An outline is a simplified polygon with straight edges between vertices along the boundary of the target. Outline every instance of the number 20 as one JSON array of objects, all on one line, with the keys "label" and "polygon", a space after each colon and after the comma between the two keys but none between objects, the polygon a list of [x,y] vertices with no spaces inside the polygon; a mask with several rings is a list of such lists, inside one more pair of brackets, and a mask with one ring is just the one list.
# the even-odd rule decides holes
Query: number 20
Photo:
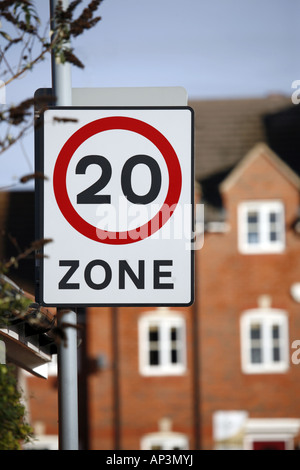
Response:
[{"label": "number 20", "polygon": [[[121,174],[121,183],[122,191],[129,201],[135,204],[148,204],[155,200],[161,189],[161,173],[160,168],[155,159],[147,155],[135,155],[128,159],[123,166]],[[107,194],[96,194],[100,191],[109,183],[112,175],[112,168],[108,159],[100,155],[86,155],[78,163],[75,170],[76,174],[85,174],[87,167],[91,165],[95,164],[101,167],[102,171],[100,178],[90,186],[77,195],[77,204],[111,204],[111,196]],[[139,195],[135,193],[132,187],[132,171],[137,164],[144,164],[149,168],[151,175],[151,183],[149,191],[143,195]]]}]

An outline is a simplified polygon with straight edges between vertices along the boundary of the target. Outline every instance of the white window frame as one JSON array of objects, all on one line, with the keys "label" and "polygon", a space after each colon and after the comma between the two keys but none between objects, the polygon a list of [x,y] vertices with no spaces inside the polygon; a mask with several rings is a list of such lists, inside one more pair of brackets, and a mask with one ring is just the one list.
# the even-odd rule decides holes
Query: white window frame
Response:
[{"label": "white window frame", "polygon": [[157,449],[159,446],[159,450],[172,450],[176,449],[183,450],[189,450],[188,442],[188,438],[184,434],[173,432],[157,432],[155,433],[151,433],[146,435],[142,437],[141,442],[141,450],[153,450],[154,446]]},{"label": "white window frame", "polygon": [[[244,312],[240,319],[241,358],[242,370],[245,373],[283,373],[287,371],[289,367],[288,329],[288,317],[285,311],[277,309],[252,309]],[[261,327],[262,362],[257,363],[251,362],[251,346],[254,340],[250,336],[251,326],[258,323]],[[279,346],[280,352],[280,361],[274,361],[272,357],[272,350],[274,343]],[[272,325],[278,325],[280,330],[279,339],[272,338]]]},{"label": "white window frame", "polygon": [[[258,200],[260,201],[245,201],[240,203],[238,207],[238,247],[240,252],[246,254],[280,253],[284,252],[285,246],[285,218],[284,205],[282,201]],[[250,243],[248,240],[249,227],[248,222],[248,213],[252,211],[258,213],[259,217],[258,226],[259,242],[255,243]],[[269,215],[273,212],[280,214],[279,227],[276,233],[279,233],[279,239],[272,241],[269,239],[271,224],[269,220]]]},{"label": "white window frame", "polygon": [[[151,376],[176,375],[181,375],[185,373],[186,369],[186,334],[185,319],[183,315],[173,311],[168,312],[161,314],[159,311],[146,314],[140,317],[138,322],[139,342],[139,370],[142,375]],[[149,364],[149,352],[150,348],[149,333],[150,326],[158,326],[160,333],[160,341],[157,346],[160,353],[161,362],[157,365]],[[172,363],[170,357],[171,345],[170,332],[172,327],[179,328],[180,336],[177,340],[180,347],[179,352],[180,355],[178,363]]]}]

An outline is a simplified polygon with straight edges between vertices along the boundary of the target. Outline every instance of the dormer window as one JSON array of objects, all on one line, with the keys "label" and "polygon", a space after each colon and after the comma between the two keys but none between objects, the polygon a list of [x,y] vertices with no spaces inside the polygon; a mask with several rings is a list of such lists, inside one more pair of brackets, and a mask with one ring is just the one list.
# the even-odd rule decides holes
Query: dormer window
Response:
[{"label": "dormer window", "polygon": [[282,252],[285,247],[284,212],[284,207],[282,202],[278,201],[251,201],[239,203],[238,211],[238,242],[240,252],[247,254],[278,253]]}]

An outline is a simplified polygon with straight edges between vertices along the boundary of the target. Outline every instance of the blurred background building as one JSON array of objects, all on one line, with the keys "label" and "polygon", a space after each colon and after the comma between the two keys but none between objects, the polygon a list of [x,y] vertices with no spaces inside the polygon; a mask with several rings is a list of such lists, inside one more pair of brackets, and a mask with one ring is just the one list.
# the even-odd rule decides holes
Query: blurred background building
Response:
[{"label": "blurred background building", "polygon": [[[297,350],[300,345],[300,264],[299,194],[300,186],[299,141],[300,109],[287,97],[274,95],[263,99],[199,100],[188,103],[195,110],[195,175],[200,202],[204,204],[204,245],[196,251],[195,302],[188,308],[78,308],[79,418],[80,448],[85,449],[296,449],[300,444],[300,406],[297,394],[300,372]],[[55,364],[50,365],[47,379],[25,373],[24,380],[29,416],[37,437],[35,448],[57,449],[58,421],[57,379]],[[1,211],[7,244],[1,247],[1,256],[11,256],[17,248],[11,241],[12,236],[24,247],[34,238],[34,192],[1,193]],[[34,292],[34,259],[25,259],[10,277],[25,286],[29,292]]]}]

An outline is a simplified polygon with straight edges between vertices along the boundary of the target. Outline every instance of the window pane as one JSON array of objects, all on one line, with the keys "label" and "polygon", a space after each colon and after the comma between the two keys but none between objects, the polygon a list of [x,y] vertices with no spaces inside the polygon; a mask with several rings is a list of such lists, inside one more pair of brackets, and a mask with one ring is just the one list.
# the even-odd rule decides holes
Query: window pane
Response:
[{"label": "window pane", "polygon": [[159,363],[159,351],[155,350],[150,350],[149,353],[149,361],[150,365],[158,365]]},{"label": "window pane", "polygon": [[281,238],[279,238],[279,234],[277,232],[271,231],[270,234],[270,241],[277,241]]},{"label": "window pane", "polygon": [[180,329],[177,327],[171,327],[170,330],[170,335],[171,353],[171,357],[170,359],[172,364],[175,364],[180,362],[179,354],[180,344]]},{"label": "window pane", "polygon": [[150,326],[149,331],[149,339],[150,343],[153,342],[157,342],[159,339],[159,330],[157,326]]},{"label": "window pane", "polygon": [[273,325],[272,328],[272,335],[273,339],[278,339],[279,337],[279,325]]},{"label": "window pane", "polygon": [[275,362],[279,362],[281,360],[280,357],[280,348],[278,347],[274,347],[273,350],[273,361]]},{"label": "window pane", "polygon": [[258,222],[258,213],[255,211],[249,211],[248,214],[248,224],[257,224]]},{"label": "window pane", "polygon": [[260,363],[262,362],[262,358],[261,349],[259,348],[251,348],[251,363]]},{"label": "window pane", "polygon": [[260,339],[261,337],[261,325],[259,324],[252,324],[251,326],[250,335],[251,339]]},{"label": "window pane", "polygon": [[270,241],[276,241],[280,239],[280,214],[275,212],[270,212],[269,216],[270,230]]},{"label": "window pane", "polygon": [[176,349],[172,349],[171,354],[171,361],[173,364],[178,362],[178,353]]},{"label": "window pane", "polygon": [[251,244],[255,244],[259,243],[259,237],[258,233],[252,233],[248,232],[248,243]]},{"label": "window pane", "polygon": [[156,325],[150,325],[148,334],[149,342],[149,364],[152,365],[158,365],[160,362],[159,341],[160,337],[159,336],[159,327]]},{"label": "window pane", "polygon": [[177,330],[178,329],[174,327],[172,328],[171,329],[171,341],[176,341],[178,337]]},{"label": "window pane", "polygon": [[250,330],[251,350],[251,363],[261,363],[262,361],[261,337],[261,325],[258,323],[253,323],[251,326]]},{"label": "window pane", "polygon": [[273,361],[276,362],[280,361],[281,360],[279,339],[280,337],[280,329],[279,325],[274,324],[273,326],[272,324],[272,331],[273,351]]},{"label": "window pane", "polygon": [[256,211],[249,211],[247,217],[247,221],[248,227],[247,231],[248,235],[248,243],[251,244],[255,244],[259,243],[259,219],[258,212]]}]

